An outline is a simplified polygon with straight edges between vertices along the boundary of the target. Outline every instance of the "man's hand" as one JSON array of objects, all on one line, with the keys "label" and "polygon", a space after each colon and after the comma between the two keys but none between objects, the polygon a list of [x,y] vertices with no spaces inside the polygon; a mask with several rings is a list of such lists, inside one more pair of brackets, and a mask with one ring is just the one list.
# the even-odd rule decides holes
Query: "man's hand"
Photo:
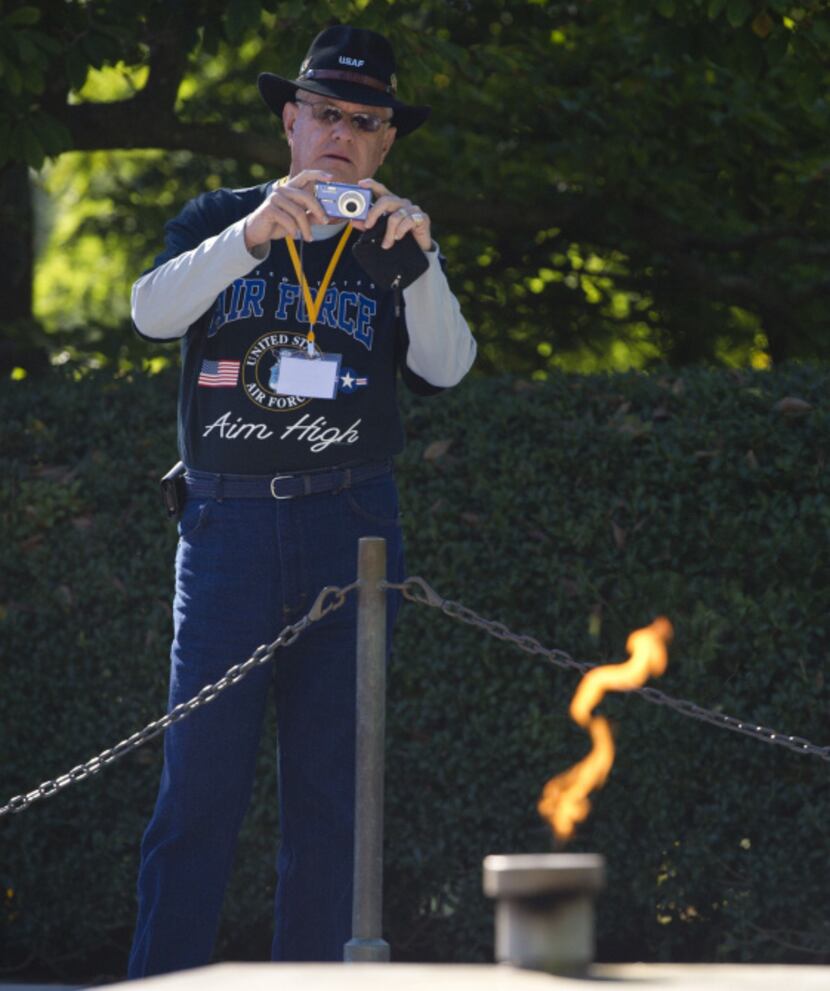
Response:
[{"label": "man's hand", "polygon": [[387,249],[411,231],[417,243],[425,252],[432,249],[431,225],[429,216],[409,200],[399,197],[392,193],[382,184],[372,179],[363,179],[357,184],[371,190],[375,197],[375,201],[370,209],[365,221],[353,221],[354,228],[361,230],[371,229],[384,213],[388,215],[386,233],[381,246]]},{"label": "man's hand", "polygon": [[315,183],[332,181],[331,174],[317,170],[305,170],[275,188],[264,201],[246,218],[244,235],[246,248],[250,251],[256,247],[276,239],[301,237],[306,241],[312,241],[311,223],[325,224],[329,219],[312,191]]}]

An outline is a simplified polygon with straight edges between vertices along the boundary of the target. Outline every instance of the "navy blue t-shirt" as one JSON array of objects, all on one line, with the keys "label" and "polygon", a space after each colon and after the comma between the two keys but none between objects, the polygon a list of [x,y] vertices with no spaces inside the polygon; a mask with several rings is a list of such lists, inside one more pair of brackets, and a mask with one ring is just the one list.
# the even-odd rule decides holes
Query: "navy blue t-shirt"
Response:
[{"label": "navy blue t-shirt", "polygon": [[[403,448],[403,432],[396,400],[396,372],[400,369],[409,388],[424,394],[440,392],[406,367],[407,334],[398,293],[378,290],[350,253],[358,233],[353,231],[331,279],[315,325],[316,342],[322,354],[341,354],[336,396],[332,400],[280,395],[274,387],[281,357],[304,350],[308,325],[304,299],[284,241],[272,241],[269,255],[248,275],[231,283],[182,338],[182,361],[178,421],[180,458],[191,468],[218,473],[274,474],[391,458]],[[269,192],[270,184],[238,190],[222,189],[199,196],[165,227],[165,250],[155,259],[154,268],[195,247],[253,211]],[[302,266],[314,296],[340,238],[336,237],[302,245]]]}]

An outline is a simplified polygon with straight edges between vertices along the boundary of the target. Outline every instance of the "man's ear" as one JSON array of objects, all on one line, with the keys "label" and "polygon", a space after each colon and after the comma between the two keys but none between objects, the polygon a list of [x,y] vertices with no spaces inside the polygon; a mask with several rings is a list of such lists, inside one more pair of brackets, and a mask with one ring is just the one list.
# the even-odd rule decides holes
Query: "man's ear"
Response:
[{"label": "man's ear", "polygon": [[285,132],[286,138],[290,144],[292,138],[294,126],[298,112],[298,108],[297,104],[289,101],[284,104],[282,114],[282,119]]}]

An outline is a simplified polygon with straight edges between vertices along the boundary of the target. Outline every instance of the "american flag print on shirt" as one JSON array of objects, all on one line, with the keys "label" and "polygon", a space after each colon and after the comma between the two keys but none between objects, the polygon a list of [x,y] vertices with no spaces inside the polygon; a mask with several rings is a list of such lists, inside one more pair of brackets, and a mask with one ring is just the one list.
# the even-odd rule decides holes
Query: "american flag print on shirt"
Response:
[{"label": "american flag print on shirt", "polygon": [[235,387],[238,382],[240,366],[240,362],[231,360],[215,360],[203,359],[198,381],[198,386],[217,387]]}]

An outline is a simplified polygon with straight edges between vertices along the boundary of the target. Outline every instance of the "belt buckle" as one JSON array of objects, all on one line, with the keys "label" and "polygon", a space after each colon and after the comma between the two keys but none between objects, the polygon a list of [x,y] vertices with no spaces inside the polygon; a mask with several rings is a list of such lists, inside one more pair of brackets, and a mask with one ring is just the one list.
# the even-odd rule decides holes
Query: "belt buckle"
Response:
[{"label": "belt buckle", "polygon": [[283,479],[289,479],[294,476],[289,475],[279,475],[273,477],[270,482],[270,491],[273,498],[279,500],[289,500],[295,497],[289,494],[287,495],[280,495],[275,490],[275,483],[276,483]]}]

